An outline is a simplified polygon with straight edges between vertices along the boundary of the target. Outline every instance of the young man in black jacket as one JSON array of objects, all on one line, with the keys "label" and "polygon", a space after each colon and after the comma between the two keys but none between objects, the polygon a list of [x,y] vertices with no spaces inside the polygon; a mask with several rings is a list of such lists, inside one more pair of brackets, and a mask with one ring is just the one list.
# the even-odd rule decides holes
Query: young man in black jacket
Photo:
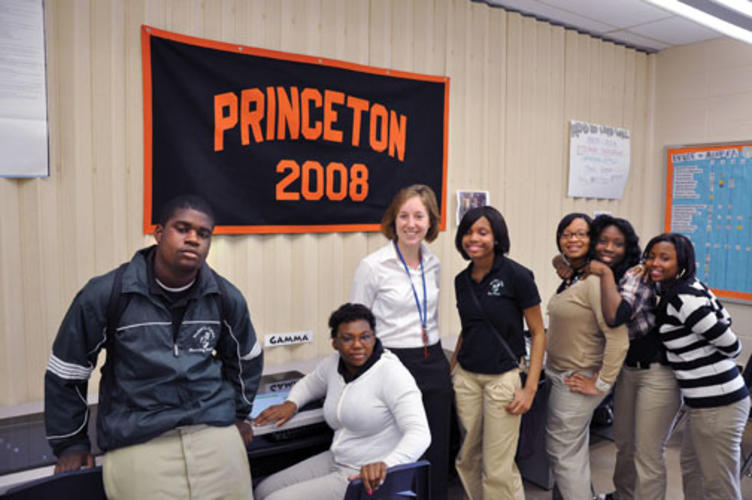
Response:
[{"label": "young man in black jacket", "polygon": [[250,498],[250,475],[245,447],[254,437],[248,419],[262,369],[263,359],[242,293],[205,264],[215,221],[211,208],[200,197],[182,196],[164,206],[155,233],[156,245],[138,251],[130,262],[120,268],[93,279],[77,294],[65,317],[54,342],[45,378],[45,416],[48,439],[58,459],[55,473],[94,465],[87,433],[89,412],[86,401],[88,378],[94,369],[99,351],[104,347],[108,354],[102,370],[97,421],[97,444],[105,453],[103,467],[104,482],[108,497],[175,498]]}]

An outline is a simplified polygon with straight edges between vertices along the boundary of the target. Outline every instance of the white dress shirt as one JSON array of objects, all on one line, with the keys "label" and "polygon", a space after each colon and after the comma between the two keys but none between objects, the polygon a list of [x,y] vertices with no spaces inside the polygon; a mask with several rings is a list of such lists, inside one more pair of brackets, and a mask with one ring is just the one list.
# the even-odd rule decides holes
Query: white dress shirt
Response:
[{"label": "white dress shirt", "polygon": [[[411,278],[422,312],[423,306],[423,283],[420,266],[417,270],[409,267],[410,274],[409,278],[392,242],[388,244],[364,258],[357,267],[353,280],[351,302],[363,304],[370,308],[376,319],[376,333],[385,348],[410,348],[423,347],[423,342],[420,316],[410,282]],[[425,278],[427,303],[427,316],[426,329],[429,346],[439,342],[438,321],[438,304],[439,298],[440,264],[439,259],[422,244],[421,249]]]}]

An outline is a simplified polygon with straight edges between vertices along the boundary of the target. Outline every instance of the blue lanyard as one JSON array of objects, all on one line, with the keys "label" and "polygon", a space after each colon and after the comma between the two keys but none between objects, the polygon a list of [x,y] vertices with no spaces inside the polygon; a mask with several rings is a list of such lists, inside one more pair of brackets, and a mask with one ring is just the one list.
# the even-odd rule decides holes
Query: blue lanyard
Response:
[{"label": "blue lanyard", "polygon": [[425,276],[422,258],[422,254],[420,254],[420,264],[423,288],[423,307],[422,312],[417,292],[413,283],[409,269],[396,241],[394,245],[398,255],[403,265],[411,285],[415,301],[418,311],[423,331],[425,335],[425,331],[427,322],[427,297]]}]

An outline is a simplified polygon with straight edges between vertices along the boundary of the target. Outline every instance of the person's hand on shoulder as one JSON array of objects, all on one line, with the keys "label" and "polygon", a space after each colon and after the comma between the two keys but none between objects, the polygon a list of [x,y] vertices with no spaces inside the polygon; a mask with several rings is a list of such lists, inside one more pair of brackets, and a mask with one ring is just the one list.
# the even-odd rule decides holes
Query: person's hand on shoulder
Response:
[{"label": "person's hand on shoulder", "polygon": [[377,462],[362,466],[361,469],[360,474],[353,475],[348,477],[348,481],[352,481],[360,477],[362,479],[364,488],[370,496],[373,494],[373,490],[381,486],[385,480],[387,473],[387,466],[385,462]]},{"label": "person's hand on shoulder", "polygon": [[574,270],[566,259],[562,254],[556,254],[552,260],[552,264],[559,277],[564,280],[570,279],[574,275]]},{"label": "person's hand on shoulder", "polygon": [[601,277],[610,269],[606,264],[597,260],[591,260],[587,265],[585,270],[585,274],[592,274]]},{"label": "person's hand on shoulder", "polygon": [[628,274],[632,275],[640,279],[645,282],[650,281],[648,272],[647,271],[647,266],[642,262],[636,265],[628,270]]},{"label": "person's hand on shoulder", "polygon": [[277,405],[273,405],[266,409],[253,420],[254,425],[261,426],[275,421],[277,427],[281,426],[293,416],[297,410],[297,405],[290,401],[285,401],[284,403]]},{"label": "person's hand on shoulder", "polygon": [[90,468],[94,466],[94,459],[89,450],[73,449],[75,450],[67,450],[61,454],[54,468],[54,474],[62,473],[80,469],[81,468]]},{"label": "person's hand on shoulder", "polygon": [[245,446],[247,446],[252,442],[253,438],[253,431],[251,423],[248,421],[242,420],[244,421],[238,421],[234,423],[239,431],[242,438]]}]

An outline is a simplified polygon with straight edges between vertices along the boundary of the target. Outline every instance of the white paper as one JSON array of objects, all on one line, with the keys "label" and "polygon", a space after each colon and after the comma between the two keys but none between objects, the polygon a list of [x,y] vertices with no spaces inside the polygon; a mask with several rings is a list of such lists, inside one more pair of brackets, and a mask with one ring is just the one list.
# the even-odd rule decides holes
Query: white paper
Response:
[{"label": "white paper", "polygon": [[626,129],[572,120],[570,124],[570,163],[568,196],[575,197],[621,199],[628,177],[630,162],[630,131]]},{"label": "white paper", "polygon": [[305,330],[296,332],[283,333],[265,334],[264,348],[292,345],[313,342],[315,333],[311,330]]},{"label": "white paper", "polygon": [[44,30],[44,13],[42,0],[1,0],[0,5],[0,152],[0,176],[27,177],[48,175],[48,148]]}]

